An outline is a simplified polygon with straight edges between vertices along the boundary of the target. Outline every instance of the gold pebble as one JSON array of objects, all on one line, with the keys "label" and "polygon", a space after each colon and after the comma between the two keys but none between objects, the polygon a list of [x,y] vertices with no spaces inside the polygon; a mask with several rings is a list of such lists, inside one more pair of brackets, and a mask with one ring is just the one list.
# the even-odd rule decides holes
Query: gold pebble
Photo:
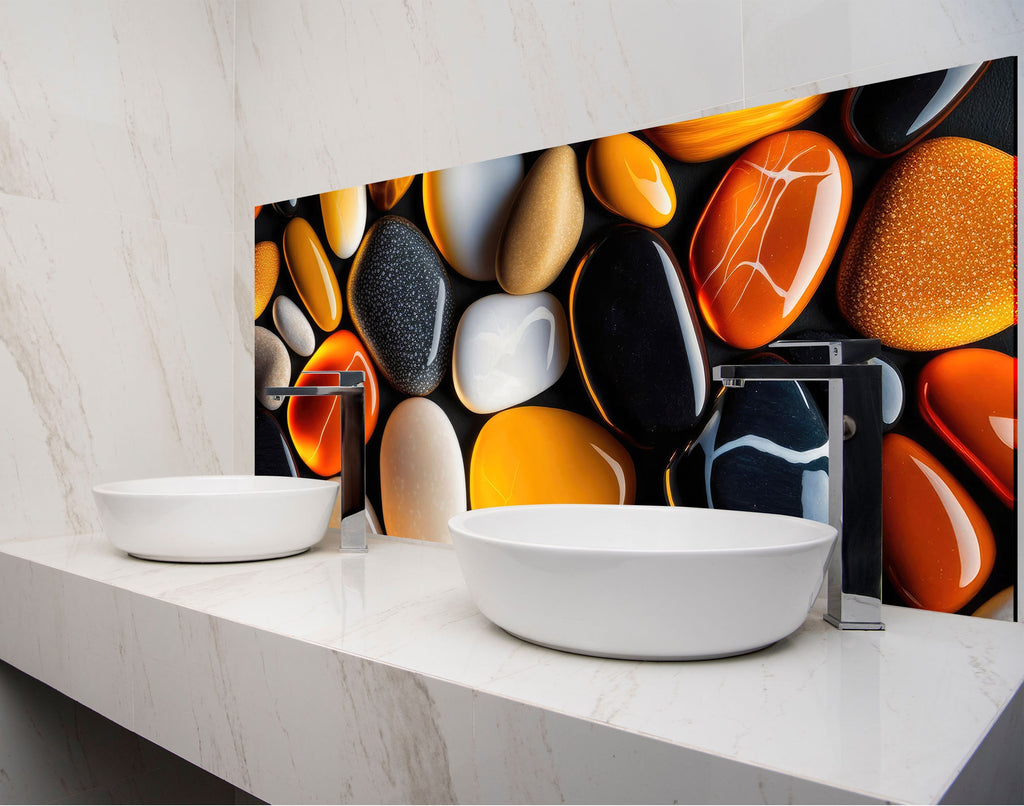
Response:
[{"label": "gold pebble", "polygon": [[521,184],[511,208],[497,250],[496,272],[499,283],[506,292],[513,294],[535,293],[548,287],[558,275],[574,251],[582,232],[584,213],[584,201],[575,152],[568,146],[560,146],[548,150],[538,158]]}]

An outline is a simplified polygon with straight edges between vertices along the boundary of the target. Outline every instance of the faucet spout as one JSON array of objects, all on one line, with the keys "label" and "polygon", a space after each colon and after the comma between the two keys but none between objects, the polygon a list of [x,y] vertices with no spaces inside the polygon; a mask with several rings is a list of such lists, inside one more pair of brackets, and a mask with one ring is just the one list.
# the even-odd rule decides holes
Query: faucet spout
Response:
[{"label": "faucet spout", "polygon": [[881,618],[882,542],[881,440],[882,436],[881,396],[881,366],[865,363],[879,354],[880,342],[871,338],[822,342],[784,341],[772,343],[769,347],[799,350],[809,363],[778,365],[729,364],[713,367],[713,378],[734,389],[750,382],[811,381],[828,382],[829,522],[838,531],[838,542],[828,567],[827,609],[825,620],[839,629],[884,630]]},{"label": "faucet spout", "polygon": [[341,533],[340,550],[348,552],[367,552],[365,498],[365,437],[364,386],[365,376],[362,371],[305,371],[299,374],[330,375],[336,377],[336,385],[330,386],[266,387],[265,394],[274,398],[301,396],[335,396],[339,398],[341,425],[341,468],[339,489],[341,517]]}]

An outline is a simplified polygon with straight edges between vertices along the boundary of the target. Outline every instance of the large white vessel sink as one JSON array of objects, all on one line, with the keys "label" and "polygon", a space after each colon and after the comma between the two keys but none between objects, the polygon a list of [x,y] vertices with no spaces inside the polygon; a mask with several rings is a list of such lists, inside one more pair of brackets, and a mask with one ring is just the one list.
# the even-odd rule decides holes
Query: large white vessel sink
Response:
[{"label": "large white vessel sink", "polygon": [[588,655],[645,660],[685,660],[723,657],[757,650],[786,637],[802,625],[819,591],[837,530],[825,524],[787,516],[678,507],[573,505],[537,505],[481,509],[459,514],[448,522],[453,542],[470,594],[486,618],[513,635],[544,646]]},{"label": "large white vessel sink", "polygon": [[325,533],[338,491],[338,483],[328,480],[267,476],[190,476],[133,480],[101,484],[93,488],[105,534],[115,547],[142,559],[185,562],[224,562],[278,558],[302,552],[318,542]]}]

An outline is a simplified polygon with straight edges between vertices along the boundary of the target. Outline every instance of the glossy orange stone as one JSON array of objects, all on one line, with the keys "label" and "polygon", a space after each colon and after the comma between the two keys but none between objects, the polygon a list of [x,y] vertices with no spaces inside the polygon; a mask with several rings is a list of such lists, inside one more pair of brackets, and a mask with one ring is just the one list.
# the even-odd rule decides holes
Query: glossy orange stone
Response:
[{"label": "glossy orange stone", "polygon": [[782,131],[798,124],[809,117],[823,105],[829,95],[821,94],[787,101],[649,128],[645,133],[657,147],[675,159],[686,162],[702,162],[720,157],[744,147],[763,137]]},{"label": "glossy orange stone", "polygon": [[700,309],[713,332],[735,348],[752,349],[763,346],[779,335],[799,316],[821,282],[838,247],[850,211],[852,187],[851,173],[844,155],[830,139],[811,131],[791,131],[768,136],[746,150],[727,171],[699,219],[691,244],[689,263]]},{"label": "glossy orange stone", "polygon": [[946,612],[959,611],[981,590],[993,568],[996,548],[992,530],[980,508],[962,486],[938,460],[916,442],[900,434],[890,433],[883,438],[883,559],[887,576],[907,603],[918,608]]},{"label": "glossy orange stone", "polygon": [[254,298],[255,317],[257,320],[266,308],[273,294],[279,276],[280,258],[280,253],[276,244],[271,241],[263,241],[256,244],[254,254],[255,271]]},{"label": "glossy orange stone", "polygon": [[589,148],[586,161],[586,175],[591,189],[598,201],[613,213],[645,226],[658,229],[668,223],[675,213],[677,200],[673,183],[663,163],[654,151],[641,140],[633,135],[627,133],[595,139]]},{"label": "glossy orange stone", "polygon": [[342,300],[337,279],[323,247],[313,228],[304,218],[297,216],[289,220],[283,235],[283,249],[287,266],[300,297],[315,323],[323,330],[329,332],[338,328],[342,314]]},{"label": "glossy orange stone", "polygon": [[[340,440],[340,401],[338,397],[319,396],[299,397],[288,398],[287,425],[294,445],[300,457],[313,472],[325,477],[339,474],[341,467]],[[303,370],[360,371],[365,372],[364,397],[365,438],[368,442],[376,426],[380,404],[378,381],[368,353],[355,334],[346,330],[339,330],[328,337],[310,358]],[[330,375],[300,375],[295,382],[297,386],[331,385],[334,381]]]},{"label": "glossy orange stone", "polygon": [[574,412],[545,407],[525,406],[500,411],[485,423],[475,442],[470,463],[469,486],[471,508],[525,504],[576,503],[630,504],[635,500],[636,480],[632,459],[624,447],[602,426]]},{"label": "glossy orange stone", "polygon": [[1014,472],[1016,461],[1016,420],[1015,397],[1017,362],[1014,357],[989,349],[965,348],[940,354],[927,363],[920,373],[917,392],[920,411],[926,422],[948,443],[1007,506],[1012,507],[1015,499]]},{"label": "glossy orange stone", "polygon": [[389,211],[400,201],[413,182],[415,175],[411,175],[394,179],[373,183],[367,186],[372,202],[378,210]]}]

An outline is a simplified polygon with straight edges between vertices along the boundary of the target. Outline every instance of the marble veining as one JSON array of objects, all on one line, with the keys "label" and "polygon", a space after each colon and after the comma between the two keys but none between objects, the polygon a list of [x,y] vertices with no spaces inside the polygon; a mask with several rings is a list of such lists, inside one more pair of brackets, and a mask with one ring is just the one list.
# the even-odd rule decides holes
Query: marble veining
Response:
[{"label": "marble veining", "polygon": [[[971,760],[975,746],[1024,683],[1024,635],[1018,625],[886,606],[887,632],[867,634],[838,632],[822,622],[820,604],[799,632],[761,652],[733,659],[692,663],[641,663],[594,659],[548,650],[514,639],[486,621],[472,605],[450,546],[374,537],[368,555],[341,556],[326,542],[308,553],[271,562],[214,566],[159,564],[131,559],[113,549],[100,534],[9,543],[0,548],[0,656],[142,734],[264,799],[378,802],[392,800],[608,800],[750,800],[792,798],[830,802],[871,799],[934,803],[959,774],[999,755]],[[1015,719],[1024,699],[1019,695],[1005,718]],[[935,721],[935,702],[944,703],[941,724]],[[1024,789],[1024,777],[1004,779]]]},{"label": "marble veining", "polygon": [[[222,472],[229,466],[232,436],[229,320],[233,313],[229,295],[230,279],[210,272],[208,266],[230,262],[230,247],[213,230],[98,211],[80,210],[70,219],[64,204],[0,195],[0,259],[5,267],[0,280],[0,361],[12,382],[6,408],[17,427],[4,429],[4,453],[14,459],[0,464],[0,540],[90,530],[98,525],[90,488],[99,481],[154,475],[169,471]],[[124,266],[122,271],[99,271],[81,263],[83,253],[101,266]]]}]

